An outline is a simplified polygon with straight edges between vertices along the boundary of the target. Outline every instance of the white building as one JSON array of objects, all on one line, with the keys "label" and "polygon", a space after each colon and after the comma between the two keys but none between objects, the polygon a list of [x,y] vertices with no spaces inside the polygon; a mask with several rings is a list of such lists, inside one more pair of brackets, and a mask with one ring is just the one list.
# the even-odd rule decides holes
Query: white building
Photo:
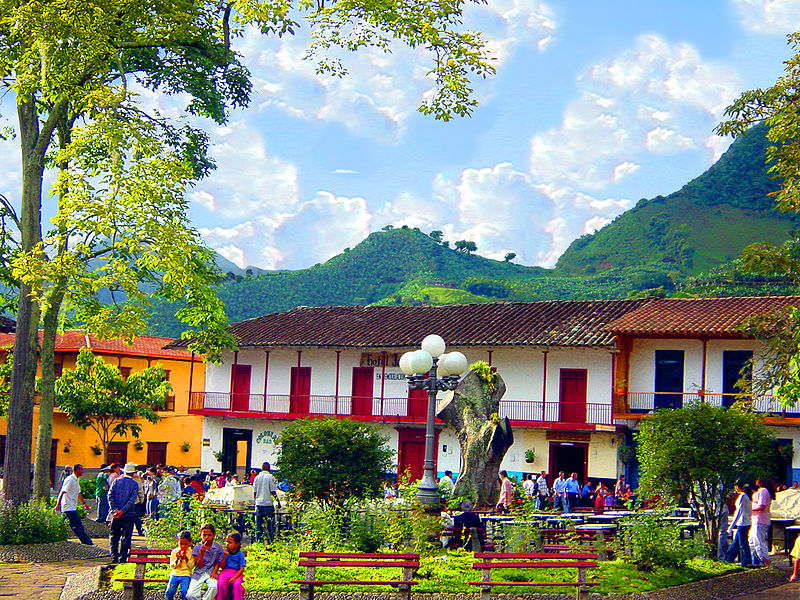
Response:
[{"label": "white building", "polygon": [[[498,414],[509,418],[516,438],[502,466],[512,473],[576,471],[581,479],[615,479],[624,467],[618,460],[618,447],[628,439],[643,415],[658,407],[674,407],[700,395],[713,402],[731,402],[742,361],[758,351],[758,344],[737,331],[745,316],[785,305],[800,305],[799,297],[783,298],[663,299],[474,304],[427,307],[390,306],[372,307],[304,307],[236,323],[231,328],[239,340],[239,351],[227,355],[221,365],[207,365],[205,391],[193,393],[189,413],[204,415],[202,468],[236,470],[275,460],[275,441],[290,420],[310,416],[334,415],[376,423],[396,451],[398,473],[409,467],[414,476],[422,475],[426,405],[424,392],[410,392],[397,361],[403,352],[415,349],[429,332],[443,336],[450,350],[463,351],[470,363],[482,360],[495,367],[508,386]],[[777,414],[767,419],[783,442],[797,443],[799,419],[781,412],[771,397],[756,398],[758,409]],[[454,435],[437,422],[436,470],[460,472],[460,451]],[[528,448],[535,451],[534,463],[524,462]],[[214,452],[225,451],[224,463],[217,462]]]}]

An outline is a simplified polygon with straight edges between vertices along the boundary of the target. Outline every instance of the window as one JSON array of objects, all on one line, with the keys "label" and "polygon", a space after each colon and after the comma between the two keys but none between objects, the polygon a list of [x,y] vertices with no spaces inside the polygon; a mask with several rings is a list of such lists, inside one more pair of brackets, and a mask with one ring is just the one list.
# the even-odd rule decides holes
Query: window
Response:
[{"label": "window", "polygon": [[722,383],[723,401],[724,406],[729,407],[736,401],[736,395],[744,391],[737,384],[743,374],[743,368],[746,379],[750,380],[752,376],[752,367],[749,362],[753,356],[752,351],[723,351],[723,379]]},{"label": "window", "polygon": [[167,464],[167,446],[168,442],[147,442],[147,457],[146,461],[148,465]]},{"label": "window", "polygon": [[127,380],[131,373],[131,367],[119,367],[120,375],[122,376],[123,380]]},{"label": "window", "polygon": [[128,457],[128,442],[110,442],[108,446],[108,460],[109,464],[115,462],[119,463],[123,465],[128,462],[127,455]]},{"label": "window", "polygon": [[684,350],[655,350],[655,390],[654,408],[678,408],[682,407],[684,379]]}]

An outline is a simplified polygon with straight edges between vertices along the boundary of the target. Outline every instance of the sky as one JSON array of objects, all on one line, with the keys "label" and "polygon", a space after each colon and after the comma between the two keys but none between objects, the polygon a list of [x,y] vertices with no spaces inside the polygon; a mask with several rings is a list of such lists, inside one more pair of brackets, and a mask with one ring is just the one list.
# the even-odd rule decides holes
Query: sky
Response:
[{"label": "sky", "polygon": [[[375,50],[345,55],[349,76],[339,79],[315,74],[315,63],[302,59],[308,38],[306,30],[293,37],[270,38],[253,31],[236,41],[255,82],[250,107],[233,112],[227,125],[200,123],[210,135],[217,170],[190,191],[190,217],[208,245],[242,268],[251,265],[266,269],[301,269],[328,259],[387,225],[419,227],[422,231],[443,230],[445,240],[475,240],[479,254],[498,259],[514,251],[517,263],[551,267],[575,238],[598,229],[641,199],[670,194],[711,166],[732,141],[712,133],[726,106],[744,90],[771,85],[782,73],[782,62],[791,56],[785,35],[800,28],[800,0],[488,0],[487,4],[468,4],[464,27],[484,32],[497,73],[473,84],[479,103],[472,116],[443,123],[416,111],[432,84],[426,76],[430,58],[423,52],[397,46],[389,55]],[[19,189],[18,149],[8,141],[0,144],[0,171],[6,172],[4,192],[13,200]],[[142,100],[169,114],[179,114],[178,100],[143,92]],[[0,115],[14,117],[8,99],[0,105]]]}]

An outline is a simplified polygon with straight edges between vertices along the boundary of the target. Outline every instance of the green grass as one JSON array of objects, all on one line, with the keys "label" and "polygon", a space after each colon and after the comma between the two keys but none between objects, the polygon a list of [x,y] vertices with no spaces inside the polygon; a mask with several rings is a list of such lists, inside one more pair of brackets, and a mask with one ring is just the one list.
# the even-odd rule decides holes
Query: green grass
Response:
[{"label": "green grass", "polygon": [[[588,580],[602,583],[592,589],[600,594],[641,592],[679,585],[724,574],[738,570],[737,565],[694,558],[686,566],[675,568],[659,568],[647,573],[638,571],[635,566],[620,560],[601,562],[596,569],[589,569]],[[245,576],[245,588],[249,591],[277,592],[282,591],[296,591],[298,586],[289,582],[304,578],[304,569],[297,566],[297,550],[291,547],[277,544],[268,550],[263,545],[253,545],[248,550],[248,564]],[[472,569],[473,555],[458,549],[436,557],[423,557],[415,580],[420,583],[413,589],[420,593],[477,593],[477,586],[470,586],[467,582],[480,580],[480,572]],[[401,577],[401,569],[340,568],[334,569],[317,568],[317,579],[383,580],[387,578],[397,579]],[[503,569],[494,576],[495,580],[510,581],[547,581],[576,578],[574,570],[518,569]],[[112,589],[121,589],[122,585],[115,580],[121,577],[133,577],[134,564],[116,566],[112,579]],[[168,567],[148,567],[147,578],[168,578]],[[366,586],[337,586],[337,591],[364,591]],[[547,588],[552,593],[572,592],[574,588]],[[146,589],[164,589],[165,584],[145,584]],[[496,592],[508,592],[511,588],[497,587]],[[373,591],[381,590],[381,586],[368,586]]]}]

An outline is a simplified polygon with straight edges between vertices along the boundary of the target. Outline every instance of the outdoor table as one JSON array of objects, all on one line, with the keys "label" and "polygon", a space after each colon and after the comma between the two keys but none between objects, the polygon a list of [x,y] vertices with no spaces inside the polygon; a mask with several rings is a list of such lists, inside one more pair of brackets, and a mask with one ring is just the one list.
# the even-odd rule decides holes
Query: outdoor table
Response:
[{"label": "outdoor table", "polygon": [[604,514],[600,515],[589,515],[586,519],[586,523],[589,524],[616,523],[620,517],[615,515]]},{"label": "outdoor table", "polygon": [[777,526],[783,529],[783,549],[784,553],[788,553],[789,549],[786,529],[790,526],[793,526],[797,520],[793,518],[772,518],[771,520],[770,527],[772,531],[772,540],[774,540],[774,526]]},{"label": "outdoor table", "polygon": [[[547,525],[556,528],[565,529],[567,522],[574,523],[577,521],[573,518],[565,518],[561,516],[547,518]],[[577,522],[582,522],[582,519],[578,519]]]},{"label": "outdoor table", "polygon": [[586,524],[576,525],[575,528],[576,531],[615,531],[619,526],[615,523],[596,523],[592,524]]}]

